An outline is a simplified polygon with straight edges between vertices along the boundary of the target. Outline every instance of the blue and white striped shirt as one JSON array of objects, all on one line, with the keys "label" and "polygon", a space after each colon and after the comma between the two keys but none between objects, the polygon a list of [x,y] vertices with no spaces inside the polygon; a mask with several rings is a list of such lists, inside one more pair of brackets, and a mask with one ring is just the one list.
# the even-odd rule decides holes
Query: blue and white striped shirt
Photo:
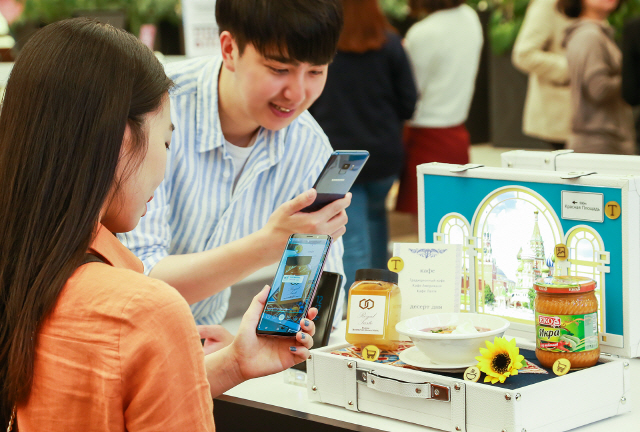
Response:
[{"label": "blue and white striped shirt", "polygon": [[[169,255],[194,253],[212,249],[246,236],[261,229],[278,206],[312,187],[332,150],[326,135],[308,112],[304,112],[287,127],[277,132],[260,128],[252,151],[234,189],[235,168],[222,132],[218,112],[218,77],[222,62],[221,57],[204,57],[166,65],[166,72],[177,85],[171,93],[171,118],[175,128],[168,156],[165,178],[149,204],[147,213],[135,230],[119,237],[128,248],[142,260],[147,274],[161,260]],[[197,324],[218,324],[225,318],[230,294],[230,287],[223,291],[190,306]],[[332,246],[324,269],[344,274],[342,263],[343,245],[340,238]],[[340,320],[343,300],[341,296],[335,318]]]}]

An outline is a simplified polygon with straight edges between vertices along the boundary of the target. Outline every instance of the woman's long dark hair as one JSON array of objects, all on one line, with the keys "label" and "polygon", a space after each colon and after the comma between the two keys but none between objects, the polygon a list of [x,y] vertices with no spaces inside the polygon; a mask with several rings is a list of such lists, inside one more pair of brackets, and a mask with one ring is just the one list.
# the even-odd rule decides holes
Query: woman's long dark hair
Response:
[{"label": "woman's long dark hair", "polygon": [[126,169],[130,173],[144,157],[147,146],[144,116],[158,109],[172,84],[152,52],[130,34],[92,20],[80,18],[54,23],[39,31],[24,47],[11,72],[0,114],[0,428],[7,425],[12,407],[26,402],[32,386],[35,350],[39,329],[53,309],[67,280],[81,263],[93,237],[103,205],[117,187],[116,168],[121,152],[126,125],[130,126],[132,138],[126,147],[132,161]]}]

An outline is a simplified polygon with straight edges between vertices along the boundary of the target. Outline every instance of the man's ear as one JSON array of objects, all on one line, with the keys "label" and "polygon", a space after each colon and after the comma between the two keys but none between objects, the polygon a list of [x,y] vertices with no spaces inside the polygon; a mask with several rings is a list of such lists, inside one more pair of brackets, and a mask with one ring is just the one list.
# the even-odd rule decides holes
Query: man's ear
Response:
[{"label": "man's ear", "polygon": [[239,51],[235,40],[229,31],[224,31],[220,34],[220,38],[221,52],[222,56],[224,65],[227,69],[233,72],[235,71],[235,62],[239,55]]}]

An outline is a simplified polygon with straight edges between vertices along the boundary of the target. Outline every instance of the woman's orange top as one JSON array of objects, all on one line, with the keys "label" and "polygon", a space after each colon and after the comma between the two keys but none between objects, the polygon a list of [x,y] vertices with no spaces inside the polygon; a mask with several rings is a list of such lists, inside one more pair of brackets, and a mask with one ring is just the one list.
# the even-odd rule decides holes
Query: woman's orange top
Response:
[{"label": "woman's orange top", "polygon": [[17,421],[20,432],[190,431],[214,431],[213,404],[205,372],[203,351],[191,312],[186,301],[175,289],[160,281],[144,276],[142,263],[101,225],[90,251],[108,263],[88,263],[78,268],[66,284],[51,315],[40,331],[36,352],[33,385],[28,403],[17,408]]}]

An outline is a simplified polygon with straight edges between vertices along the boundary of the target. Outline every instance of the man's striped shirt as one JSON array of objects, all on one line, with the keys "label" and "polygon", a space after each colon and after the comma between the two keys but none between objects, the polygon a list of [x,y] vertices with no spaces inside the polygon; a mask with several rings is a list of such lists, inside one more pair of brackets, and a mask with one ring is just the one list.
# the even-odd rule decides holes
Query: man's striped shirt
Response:
[{"label": "man's striped shirt", "polygon": [[[165,178],[148,205],[148,212],[134,231],[119,236],[125,245],[143,261],[147,275],[160,260],[169,255],[194,253],[212,249],[246,236],[262,228],[277,207],[312,187],[332,151],[326,135],[308,112],[304,112],[287,127],[277,131],[259,129],[255,144],[234,190],[235,168],[222,132],[218,112],[218,77],[222,62],[220,57],[204,57],[166,65],[167,75],[174,80],[176,86],[171,93],[171,118],[175,128],[168,156]],[[228,306],[230,287],[223,291],[190,306],[197,324],[218,324],[224,319]],[[325,269],[344,274],[342,263],[343,246],[340,238],[332,245]],[[342,296],[336,314],[337,319],[341,318]]]}]

